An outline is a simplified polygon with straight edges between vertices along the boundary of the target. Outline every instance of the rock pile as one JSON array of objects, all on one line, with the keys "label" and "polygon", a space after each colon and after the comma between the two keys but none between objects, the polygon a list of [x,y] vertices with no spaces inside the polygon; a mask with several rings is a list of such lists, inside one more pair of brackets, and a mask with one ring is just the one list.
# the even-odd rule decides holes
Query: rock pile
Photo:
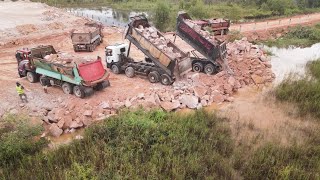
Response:
[{"label": "rock pile", "polygon": [[213,44],[216,45],[218,44],[218,42],[216,38],[207,31],[202,29],[201,26],[200,26],[196,24],[192,21],[188,19],[184,21],[186,22],[185,23],[193,29],[202,36]]},{"label": "rock pile", "polygon": [[49,132],[54,136],[59,136],[64,133],[71,133],[80,128],[85,127],[91,124],[95,121],[99,120],[104,119],[115,114],[116,110],[110,106],[107,102],[102,102],[98,105],[94,106],[87,104],[82,105],[84,106],[76,106],[74,101],[69,103],[61,102],[60,107],[56,107],[51,110],[50,109],[42,119],[49,127]]},{"label": "rock pile", "polygon": [[145,27],[145,28],[141,25],[137,27],[139,28],[135,28],[138,32],[142,33],[143,36],[147,39],[153,44],[158,47],[158,49],[165,53],[166,54],[173,59],[182,57],[180,56],[182,55],[178,52],[174,52],[174,48],[169,44],[170,40],[165,39],[165,37],[160,34],[156,28],[152,27]]},{"label": "rock pile", "polygon": [[57,64],[61,64],[68,67],[73,67],[74,63],[79,64],[86,62],[94,61],[93,60],[92,58],[84,57],[82,58],[76,57],[70,54],[66,53],[60,53],[58,54],[54,54],[46,55],[44,58],[46,61]]}]

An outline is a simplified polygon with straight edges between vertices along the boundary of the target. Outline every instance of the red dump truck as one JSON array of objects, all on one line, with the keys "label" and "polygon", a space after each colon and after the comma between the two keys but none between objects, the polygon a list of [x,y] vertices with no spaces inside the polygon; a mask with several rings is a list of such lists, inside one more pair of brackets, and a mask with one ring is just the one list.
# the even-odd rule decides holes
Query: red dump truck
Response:
[{"label": "red dump truck", "polygon": [[[163,34],[150,25],[146,17],[142,16],[136,16],[131,18],[131,22],[128,24],[128,28],[125,37],[131,43],[127,44],[117,44],[106,47],[106,55],[107,67],[110,68],[116,74],[123,72],[129,77],[132,77],[136,74],[147,76],[150,82],[153,83],[160,82],[165,85],[169,85],[173,83],[177,77],[179,77],[191,70],[191,61],[189,55],[181,50],[172,42],[164,38]],[[131,44],[134,44],[147,58],[147,62],[138,62],[129,57]],[[146,31],[148,28],[150,32]]]},{"label": "red dump truck", "polygon": [[230,20],[226,19],[218,18],[214,18],[212,19],[194,20],[193,21],[194,23],[198,25],[203,29],[207,29],[213,32],[215,36],[216,35],[226,35],[229,31],[230,24]]},{"label": "red dump truck", "polygon": [[20,77],[26,77],[32,83],[40,81],[43,86],[60,86],[65,94],[73,94],[78,97],[81,98],[92,95],[95,90],[101,90],[109,86],[110,84],[108,79],[109,75],[105,69],[99,57],[95,60],[89,61],[70,59],[59,59],[59,57],[55,50],[52,46],[40,46],[30,49],[24,49],[16,51],[16,55],[18,66],[18,70]]},{"label": "red dump truck", "polygon": [[221,68],[225,68],[228,72],[232,72],[231,71],[227,63],[226,56],[227,55],[226,42],[213,38],[209,36],[205,38],[201,33],[205,31],[200,30],[196,31],[194,27],[190,27],[194,24],[191,18],[187,13],[183,12],[179,12],[178,19],[177,17],[176,33],[179,37],[194,48],[198,52],[204,56],[205,58],[198,57],[195,53],[193,53],[195,57],[192,62],[192,67],[193,71],[200,72],[204,72],[207,74],[212,74],[218,72]]},{"label": "red dump truck", "polygon": [[81,28],[72,31],[71,33],[71,37],[74,49],[75,52],[82,51],[86,51],[93,52],[98,45],[103,42],[103,35],[102,31],[103,27],[102,24],[94,22],[87,22],[84,27],[79,27]]}]

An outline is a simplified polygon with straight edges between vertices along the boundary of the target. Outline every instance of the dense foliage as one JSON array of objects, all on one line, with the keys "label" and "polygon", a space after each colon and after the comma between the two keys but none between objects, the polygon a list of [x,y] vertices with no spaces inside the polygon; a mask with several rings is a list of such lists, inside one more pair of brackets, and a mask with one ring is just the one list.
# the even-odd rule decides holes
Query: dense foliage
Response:
[{"label": "dense foliage", "polygon": [[320,106],[320,60],[310,62],[307,66],[307,70],[308,72],[306,77],[298,79],[293,76],[289,77],[278,86],[275,92],[277,98],[281,101],[286,101],[291,102],[295,104],[299,107],[299,112],[303,115],[310,114],[316,118],[320,118],[320,110],[319,112]]},{"label": "dense foliage", "polygon": [[289,28],[289,31],[281,37],[276,39],[270,39],[266,41],[261,42],[267,46],[286,47],[292,46],[301,47],[305,47],[310,46],[320,41],[320,23],[312,27],[306,26],[301,26],[301,25]]},{"label": "dense foliage", "polygon": [[[171,113],[166,113],[160,110],[154,110],[149,112],[139,111],[124,111],[118,116],[109,119],[99,124],[93,125],[87,129],[82,140],[76,140],[70,144],[52,150],[40,151],[46,144],[37,145],[38,141],[29,141],[35,133],[31,133],[27,136],[20,136],[11,144],[17,144],[27,139],[28,143],[36,143],[32,147],[26,143],[18,146],[11,146],[7,149],[16,151],[22,149],[23,155],[17,158],[1,159],[0,177],[6,179],[242,179],[319,179],[320,160],[320,140],[317,131],[308,133],[309,137],[304,144],[284,147],[275,143],[263,144],[258,149],[250,148],[244,149],[241,144],[236,148],[231,137],[230,128],[224,124],[228,121],[202,111],[186,115]],[[1,145],[8,144],[6,140],[1,138]],[[8,132],[1,131],[2,135],[13,131],[9,128]]]}]

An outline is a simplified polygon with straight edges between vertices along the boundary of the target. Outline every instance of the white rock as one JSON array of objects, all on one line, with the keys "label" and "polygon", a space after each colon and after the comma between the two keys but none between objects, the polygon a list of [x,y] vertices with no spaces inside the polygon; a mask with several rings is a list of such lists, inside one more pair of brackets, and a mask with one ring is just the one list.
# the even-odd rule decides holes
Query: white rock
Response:
[{"label": "white rock", "polygon": [[199,101],[198,97],[191,95],[182,95],[180,101],[181,104],[185,104],[188,108],[194,109],[197,108],[198,102]]}]

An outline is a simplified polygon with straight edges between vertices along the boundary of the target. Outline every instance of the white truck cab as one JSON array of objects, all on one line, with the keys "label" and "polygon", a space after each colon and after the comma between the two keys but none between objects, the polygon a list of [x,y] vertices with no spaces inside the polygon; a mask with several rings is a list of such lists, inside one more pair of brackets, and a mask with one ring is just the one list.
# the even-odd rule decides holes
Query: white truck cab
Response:
[{"label": "white truck cab", "polygon": [[122,44],[117,44],[109,46],[108,45],[105,49],[107,64],[109,64],[119,62],[120,58],[120,56],[118,55],[122,54],[126,56],[127,58],[128,54],[128,51],[129,45],[124,43]]}]

